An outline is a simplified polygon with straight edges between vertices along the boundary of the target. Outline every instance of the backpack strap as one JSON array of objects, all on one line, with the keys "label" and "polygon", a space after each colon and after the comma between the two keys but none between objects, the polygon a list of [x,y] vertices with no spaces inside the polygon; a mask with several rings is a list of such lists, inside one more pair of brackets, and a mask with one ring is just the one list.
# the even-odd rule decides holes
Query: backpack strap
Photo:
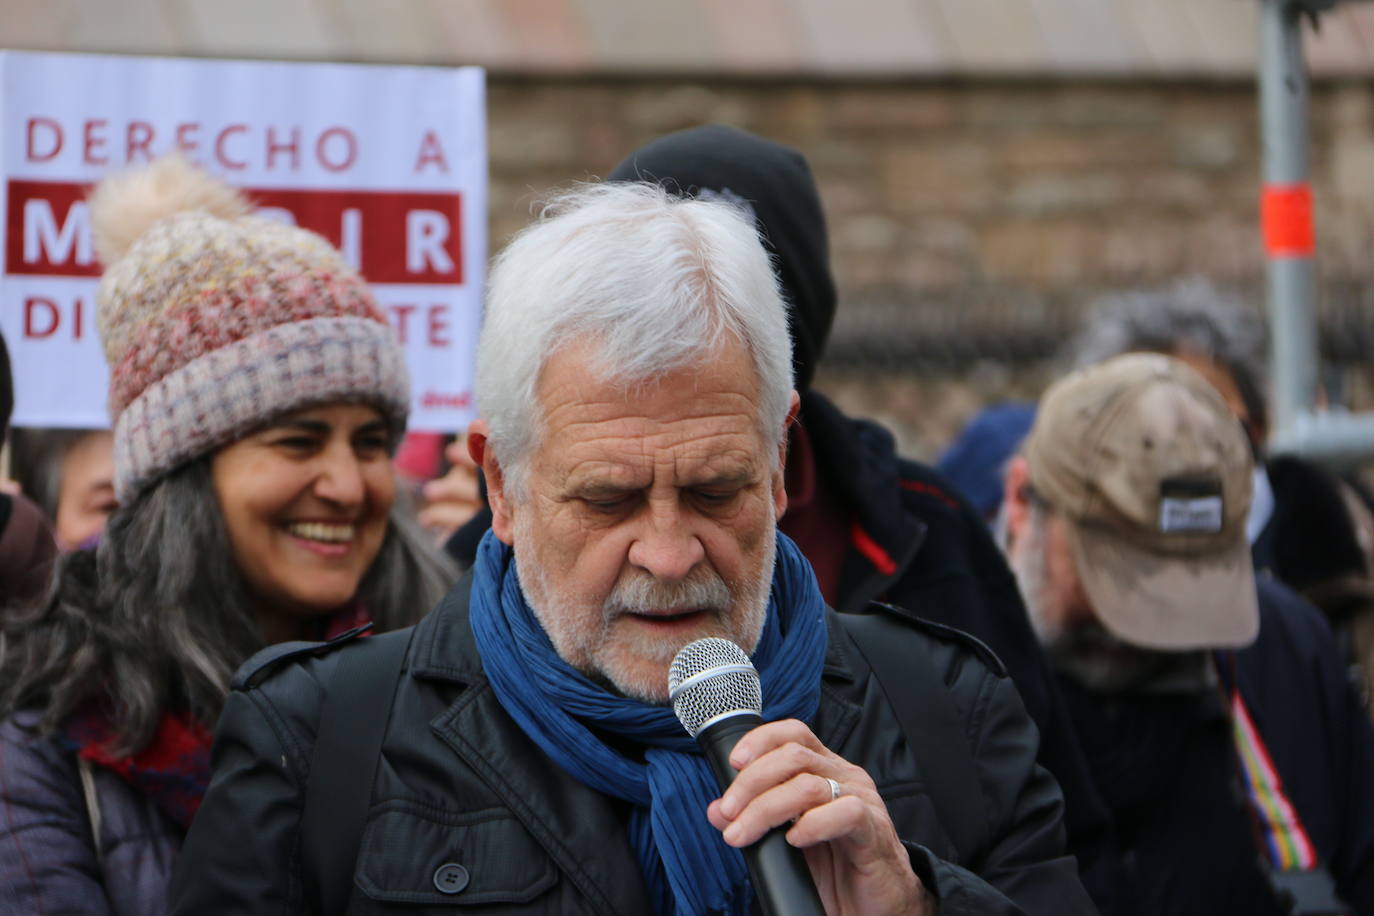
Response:
[{"label": "backpack strap", "polygon": [[78,755],[77,759],[78,773],[82,787],[94,850],[98,866],[103,870],[105,865],[104,849],[101,836],[103,821],[103,814],[98,790],[95,784],[94,766],[91,761]]},{"label": "backpack strap", "polygon": [[307,900],[313,901],[319,914],[343,914],[353,888],[353,876],[371,799],[372,786],[391,707],[414,628],[359,640],[338,655],[324,698],[309,771],[301,822],[303,876]]},{"label": "backpack strap", "polygon": [[835,615],[872,671],[893,712],[929,789],[929,796],[941,824],[961,856],[971,856],[981,849],[986,836],[985,805],[969,740],[940,671],[910,655],[911,627],[882,613]]}]

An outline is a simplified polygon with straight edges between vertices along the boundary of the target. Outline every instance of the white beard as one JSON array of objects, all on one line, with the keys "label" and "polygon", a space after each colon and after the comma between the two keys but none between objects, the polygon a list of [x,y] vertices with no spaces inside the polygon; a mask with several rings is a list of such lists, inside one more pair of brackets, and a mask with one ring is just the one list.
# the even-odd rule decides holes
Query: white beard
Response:
[{"label": "white beard", "polygon": [[[602,603],[592,596],[568,594],[551,581],[536,555],[534,535],[524,513],[517,513],[514,536],[516,570],[523,594],[560,657],[577,670],[624,696],[653,704],[668,703],[667,670],[674,657],[687,642],[713,635],[730,640],[751,654],[756,647],[765,622],[776,556],[776,528],[770,524],[760,571],[732,585],[704,563],[678,583],[662,583],[642,571],[626,570]],[[639,637],[614,628],[617,618],[640,611],[694,609],[715,612],[704,623],[703,631],[678,639]]]}]

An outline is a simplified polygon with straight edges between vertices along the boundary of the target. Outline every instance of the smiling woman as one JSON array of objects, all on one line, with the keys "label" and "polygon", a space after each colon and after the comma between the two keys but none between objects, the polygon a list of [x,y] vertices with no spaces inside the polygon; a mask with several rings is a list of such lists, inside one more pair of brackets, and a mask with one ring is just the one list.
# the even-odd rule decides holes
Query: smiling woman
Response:
[{"label": "smiling woman", "polygon": [[67,554],[45,605],[0,611],[0,914],[161,912],[172,863],[209,780],[210,736],[235,670],[256,651],[277,641],[330,638],[371,621],[379,631],[412,624],[442,596],[453,575],[423,534],[396,506],[391,456],[404,430],[409,397],[402,351],[362,280],[323,239],[308,232],[255,218],[241,196],[177,159],[103,181],[92,197],[91,214],[104,271],[97,297],[102,342],[109,365],[114,448],[113,489],[120,501],[96,547]]},{"label": "smiling woman", "polygon": [[304,621],[346,607],[378,552],[386,533],[395,487],[390,459],[392,440],[384,417],[374,408],[359,404],[335,404],[292,413],[220,450],[211,461],[211,478],[223,515],[232,551],[254,599],[257,623],[274,642],[299,637]]}]

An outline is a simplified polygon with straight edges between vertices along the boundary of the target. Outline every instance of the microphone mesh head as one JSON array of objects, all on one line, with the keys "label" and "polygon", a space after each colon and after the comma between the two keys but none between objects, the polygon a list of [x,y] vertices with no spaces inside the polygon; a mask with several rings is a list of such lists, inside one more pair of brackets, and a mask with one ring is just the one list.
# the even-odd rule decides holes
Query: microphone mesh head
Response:
[{"label": "microphone mesh head", "polygon": [[762,712],[761,690],[758,674],[744,650],[726,639],[710,637],[694,641],[681,649],[670,666],[668,686],[675,713],[688,733],[694,738],[707,723],[728,713],[749,712],[758,715]]}]

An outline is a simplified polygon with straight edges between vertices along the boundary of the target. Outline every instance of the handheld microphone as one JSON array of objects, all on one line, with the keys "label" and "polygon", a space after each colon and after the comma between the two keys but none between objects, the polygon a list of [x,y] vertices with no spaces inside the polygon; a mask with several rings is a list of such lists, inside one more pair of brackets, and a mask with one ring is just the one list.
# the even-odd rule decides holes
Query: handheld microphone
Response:
[{"label": "handheld microphone", "polygon": [[[725,639],[710,637],[696,640],[679,650],[669,670],[669,692],[675,713],[687,731],[698,742],[722,790],[730,786],[738,773],[729,763],[730,752],[744,734],[761,724],[762,699],[759,677],[747,654],[738,646]],[[753,844],[742,849],[755,892],[765,916],[825,916],[823,907],[801,850],[787,844],[783,827],[775,827]]]}]

